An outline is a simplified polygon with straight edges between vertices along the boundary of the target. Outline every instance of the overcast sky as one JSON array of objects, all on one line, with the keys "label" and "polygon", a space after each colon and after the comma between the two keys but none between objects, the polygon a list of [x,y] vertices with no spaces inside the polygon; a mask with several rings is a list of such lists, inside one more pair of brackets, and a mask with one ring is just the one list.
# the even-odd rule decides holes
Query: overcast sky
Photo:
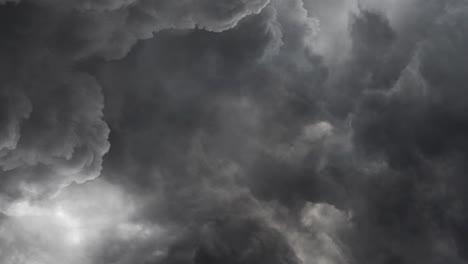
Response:
[{"label": "overcast sky", "polygon": [[0,0],[0,264],[468,264],[468,4],[467,0]]}]

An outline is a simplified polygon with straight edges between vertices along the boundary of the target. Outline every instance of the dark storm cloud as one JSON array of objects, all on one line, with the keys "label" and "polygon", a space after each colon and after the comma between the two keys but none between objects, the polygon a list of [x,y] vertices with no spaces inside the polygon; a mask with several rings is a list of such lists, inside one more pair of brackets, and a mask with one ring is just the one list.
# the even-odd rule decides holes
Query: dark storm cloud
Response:
[{"label": "dark storm cloud", "polygon": [[[465,255],[462,221],[466,216],[465,210],[466,196],[459,186],[466,186],[465,173],[465,151],[463,134],[464,128],[463,103],[458,103],[463,97],[463,82],[455,76],[462,76],[466,66],[457,58],[464,53],[464,37],[454,37],[453,32],[462,30],[465,20],[460,14],[466,12],[466,4],[454,1],[450,3],[429,3],[426,8],[417,12],[418,16],[405,18],[404,25],[393,26],[378,14],[361,13],[350,30],[353,41],[353,50],[358,45],[366,48],[352,54],[351,61],[361,63],[351,76],[345,77],[347,84],[351,80],[360,82],[351,99],[343,97],[344,102],[350,102],[355,111],[351,114],[354,136],[355,156],[364,154],[366,161],[357,163],[360,176],[354,180],[355,193],[351,196],[357,199],[354,208],[355,235],[350,244],[357,245],[353,249],[356,259],[366,259],[373,263],[401,263],[422,262],[437,263],[441,262],[464,263]],[[387,40],[379,34],[388,31]],[[451,63],[442,63],[446,58]],[[377,45],[382,40],[384,45]]]},{"label": "dark storm cloud", "polygon": [[65,61],[44,49],[43,42],[48,32],[36,32],[38,26],[28,27],[30,21],[35,19],[35,14],[29,13],[31,9],[26,7],[20,11],[13,5],[2,6],[2,25],[0,30],[2,35],[1,52],[2,59],[1,66],[2,72],[1,99],[2,103],[1,124],[1,181],[2,199],[13,199],[25,197],[37,197],[52,193],[73,181],[81,182],[98,176],[101,168],[102,156],[108,149],[107,135],[108,129],[102,118],[103,99],[99,86],[93,77],[87,74],[77,72]]},{"label": "dark storm cloud", "polygon": [[[162,29],[190,29],[196,27],[205,29],[182,31],[165,30],[155,39],[156,45],[146,52],[137,50],[122,63],[128,81],[107,85],[105,76],[96,75],[105,86],[106,114],[113,131],[111,142],[113,149],[105,166],[109,175],[117,174],[131,193],[135,182],[139,189],[146,185],[141,195],[134,193],[146,205],[135,221],[161,223],[165,229],[177,230],[175,237],[185,240],[185,233],[199,232],[199,226],[205,226],[213,219],[237,212],[232,224],[243,226],[243,218],[262,207],[237,181],[243,170],[234,160],[244,163],[249,161],[244,155],[249,144],[242,139],[260,140],[256,117],[245,118],[261,104],[269,109],[275,108],[265,95],[283,104],[282,96],[300,98],[285,91],[285,85],[294,85],[299,93],[305,92],[303,82],[308,79],[314,82],[324,71],[317,58],[309,52],[305,42],[315,31],[315,21],[309,18],[297,0],[290,6],[277,2],[277,8],[269,7],[258,16],[249,16],[241,26],[222,35],[211,31],[222,31],[234,26],[245,16],[259,12],[268,2],[260,1],[219,3],[189,2],[182,4],[142,1],[137,4],[116,9],[103,3],[98,5],[78,6],[65,2],[57,4],[52,1],[25,2],[14,5],[9,4],[3,7],[5,23],[5,43],[4,56],[15,66],[4,82],[19,85],[5,92],[6,109],[5,152],[4,194],[11,199],[29,199],[51,194],[74,181],[80,183],[99,175],[102,155],[107,151],[107,126],[102,120],[103,100],[99,86],[91,74],[81,72],[88,67],[85,58],[97,55],[108,59],[123,56],[136,41]],[[57,241],[42,240],[32,243],[22,238],[21,225],[12,215],[9,223],[16,228],[9,233],[8,228],[2,229],[2,238],[14,235],[8,246],[19,250],[3,256],[3,261],[29,261],[30,256],[43,255],[36,260],[57,262],[79,253],[52,255]],[[295,263],[296,259],[291,247],[280,232],[260,221],[253,226],[265,237],[259,243],[272,245],[254,247],[252,252],[245,252],[247,261],[271,260],[280,263]],[[116,260],[131,263],[160,257],[152,255],[154,250],[143,250],[149,246],[158,247],[152,239],[150,244],[146,243],[125,253],[97,245],[103,252],[93,253],[96,262]],[[219,256],[206,246],[212,235],[205,235],[201,236],[204,242],[195,246],[198,253],[195,261],[229,256]],[[54,212],[27,206],[17,212],[8,208],[10,215],[44,212],[45,218],[54,216]],[[141,71],[134,71],[127,64],[133,56],[143,56],[147,60],[140,63]],[[290,71],[301,79],[285,75],[274,84],[270,77],[284,70]],[[125,246],[133,242],[110,236],[102,236],[110,243]],[[239,229],[239,239],[251,239],[250,224]],[[315,74],[309,78],[304,70],[293,65],[297,58]],[[283,44],[292,57],[275,57]],[[281,26],[287,27],[289,42],[283,43]],[[286,252],[290,256],[270,255],[272,249]],[[295,114],[293,110],[284,116],[284,120]],[[239,248],[234,240],[228,247]],[[152,14],[152,8],[165,11]],[[128,87],[136,81],[133,93]],[[262,85],[258,94],[252,89]],[[272,93],[267,90],[269,85],[274,85]],[[43,242],[47,245],[40,254]],[[226,137],[234,139],[231,144]]]},{"label": "dark storm cloud", "polygon": [[[102,64],[93,70],[104,87],[106,96],[106,113],[111,129],[112,148],[105,161],[104,177],[112,182],[124,183],[131,190],[136,190],[144,201],[149,201],[142,216],[165,225],[180,225],[179,232],[184,242],[184,232],[194,232],[213,218],[249,215],[265,206],[256,196],[260,195],[266,202],[278,197],[267,197],[270,193],[280,192],[282,202],[294,197],[283,187],[287,185],[268,180],[269,174],[262,160],[273,159],[274,169],[283,165],[293,169],[295,156],[305,156],[311,149],[300,150],[302,141],[311,141],[310,145],[318,144],[331,128],[329,123],[320,123],[320,107],[315,96],[319,94],[320,86],[327,76],[327,71],[320,58],[312,52],[311,42],[317,29],[317,22],[309,17],[299,1],[284,3],[278,1],[267,7],[258,15],[245,18],[234,28],[221,34],[204,31],[162,31],[153,39],[140,44],[122,61]],[[274,175],[293,186],[303,179],[310,184],[303,188],[303,193],[317,181],[304,179],[306,174],[292,176],[277,170]],[[276,259],[281,263],[287,261],[276,255],[269,257],[261,255],[253,258]],[[206,252],[204,258],[229,258],[224,255],[212,256],[213,252]],[[188,253],[181,253],[187,261],[194,257]],[[272,190],[263,190],[267,181]],[[238,235],[247,240],[249,233]],[[292,158],[285,154],[291,148]]]},{"label": "dark storm cloud", "polygon": [[26,1],[17,3],[6,3],[2,8],[2,90],[3,108],[2,145],[3,188],[8,197],[27,195],[40,196],[48,189],[55,190],[73,181],[81,182],[99,175],[102,157],[108,150],[107,136],[108,130],[102,119],[103,100],[99,86],[92,76],[75,70],[75,59],[96,55],[101,55],[109,58],[123,56],[137,40],[165,28],[192,28],[196,26],[210,30],[220,31],[233,27],[243,16],[258,12],[266,5],[267,1],[240,1],[210,5],[201,1],[189,1],[182,3],[140,1],[136,3],[108,1],[90,2],[64,1],[41,1],[35,2]]},{"label": "dark storm cloud", "polygon": [[[441,36],[443,32],[435,34],[429,28],[434,28],[432,17],[444,17],[443,5],[432,2],[405,25],[394,26],[384,11],[361,10],[349,19],[350,52],[347,59],[330,74],[320,56],[314,54],[313,40],[317,24],[305,15],[299,1],[286,4],[275,2],[257,16],[248,17],[232,30],[219,34],[201,31],[162,32],[153,39],[140,45],[124,61],[98,68],[98,77],[105,87],[122,84],[121,95],[115,90],[109,97],[107,113],[112,129],[111,140],[116,148],[108,157],[109,166],[106,177],[145,189],[158,188],[158,203],[150,202],[145,216],[163,223],[185,223],[189,233],[199,229],[210,218],[235,212],[244,216],[275,201],[296,222],[306,201],[331,203],[354,213],[355,229],[342,240],[350,244],[344,247],[339,237],[332,237],[337,249],[336,258],[326,254],[328,261],[349,263],[369,260],[384,263],[391,261],[461,261],[460,253],[455,249],[463,244],[463,239],[454,233],[464,216],[456,205],[446,213],[440,211],[445,203],[459,204],[463,197],[447,195],[440,185],[455,186],[450,182],[459,175],[443,181],[441,172],[428,174],[437,168],[456,165],[456,161],[420,160],[418,143],[434,124],[425,120],[435,115],[417,110],[414,115],[422,121],[411,134],[404,127],[415,126],[412,109],[421,107],[419,89],[428,82],[424,73],[424,43],[439,45],[431,36]],[[182,241],[170,248],[167,261],[186,263],[198,258],[223,259],[223,253],[203,253],[203,243],[182,235]],[[300,248],[321,240],[316,237],[302,238]],[[322,252],[301,260],[311,264]],[[436,133],[434,138],[420,145],[426,147],[431,142],[440,143]],[[274,221],[285,221],[279,212]],[[401,92],[395,92],[405,85],[411,87]],[[125,87],[135,87],[136,91],[128,92]],[[425,167],[421,162],[432,163],[432,167]],[[452,173],[462,173],[463,169],[454,169]],[[419,243],[419,248],[411,248],[412,243]],[[385,111],[375,113],[372,107]],[[128,180],[125,174],[136,175]],[[232,206],[239,202],[247,206]],[[116,71],[121,78],[113,77]]]},{"label": "dark storm cloud", "polygon": [[202,245],[197,249],[193,262],[197,264],[206,263],[254,263],[263,262],[283,264],[289,263],[293,264],[299,262],[287,241],[283,237],[277,230],[267,227],[265,224],[252,219],[240,219],[232,218],[227,220],[221,220],[206,224],[201,231],[201,235]]},{"label": "dark storm cloud", "polygon": [[[465,87],[468,66],[464,58],[467,51],[467,4],[460,0],[428,1],[253,0],[221,1],[194,0],[176,1],[119,0],[78,0],[0,1],[0,57],[0,155],[1,177],[0,262],[87,263],[205,263],[296,263],[465,263],[468,256],[466,245],[466,160],[467,156]],[[45,234],[39,225],[48,227],[50,234]]]},{"label": "dark storm cloud", "polygon": [[60,50],[64,50],[73,56],[79,58],[95,55],[110,59],[120,58],[125,56],[133,45],[139,40],[151,38],[155,33],[165,29],[191,29],[196,27],[218,32],[234,27],[240,20],[246,16],[260,12],[269,0],[229,1],[219,1],[213,2],[204,0],[174,1],[60,1],[43,0],[36,4],[48,7],[59,17],[60,23],[56,41]]}]

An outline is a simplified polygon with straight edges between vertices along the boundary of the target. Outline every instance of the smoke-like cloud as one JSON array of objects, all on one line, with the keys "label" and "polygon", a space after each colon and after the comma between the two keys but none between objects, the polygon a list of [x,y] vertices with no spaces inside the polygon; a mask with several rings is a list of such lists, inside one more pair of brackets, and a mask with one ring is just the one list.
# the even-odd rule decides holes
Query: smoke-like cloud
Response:
[{"label": "smoke-like cloud", "polygon": [[72,182],[81,182],[97,177],[101,170],[102,157],[110,147],[107,141],[109,130],[103,119],[103,98],[100,87],[95,78],[87,74],[75,70],[71,64],[60,56],[47,50],[44,44],[46,32],[36,31],[40,29],[39,25],[29,26],[29,16],[18,11],[16,5],[6,4],[1,11],[2,26],[0,30],[2,35],[1,54],[2,58],[1,67],[2,71],[0,97],[2,102],[0,151],[1,181],[1,196],[5,201],[25,198],[33,199],[50,195]]},{"label": "smoke-like cloud", "polygon": [[386,0],[382,1],[308,0],[177,0],[0,1],[0,206],[0,262],[10,264],[98,263],[141,264],[279,263],[283,264],[424,263],[466,263],[468,259],[466,213],[467,197],[464,191],[467,155],[465,86],[468,66],[464,58],[467,52],[468,5],[462,0]]}]

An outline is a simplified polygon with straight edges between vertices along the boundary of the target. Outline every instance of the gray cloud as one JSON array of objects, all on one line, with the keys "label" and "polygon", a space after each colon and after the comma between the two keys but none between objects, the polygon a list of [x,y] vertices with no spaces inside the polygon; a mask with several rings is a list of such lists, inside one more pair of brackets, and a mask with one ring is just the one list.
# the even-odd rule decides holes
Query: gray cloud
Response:
[{"label": "gray cloud", "polygon": [[95,55],[110,59],[120,58],[126,55],[130,49],[138,40],[151,38],[154,33],[167,29],[187,29],[200,28],[217,32],[223,31],[233,27],[243,18],[249,15],[258,13],[268,4],[268,0],[230,1],[218,1],[214,3],[210,1],[200,0],[181,1],[177,2],[168,1],[57,1],[44,0],[37,3],[37,5],[50,9],[60,22],[55,41],[59,48],[77,58],[81,58]]},{"label": "gray cloud", "polygon": [[[103,154],[107,152],[109,145],[107,141],[108,128],[103,119],[103,98],[100,87],[95,78],[87,74],[78,72],[66,61],[60,57],[44,49],[43,42],[47,32],[34,32],[34,26],[28,27],[28,19],[35,20],[26,14],[16,10],[20,6],[8,5],[2,8],[2,26],[0,30],[4,39],[1,45],[2,69],[1,99],[2,103],[2,122],[0,158],[2,199],[36,198],[50,195],[71,182],[80,182],[97,177],[100,173]],[[25,12],[30,10],[25,8]]]},{"label": "gray cloud", "polygon": [[467,5],[461,0],[427,1],[254,0],[210,1],[203,0],[171,1],[128,0],[116,1],[24,1],[0,4],[1,67],[0,85],[0,210],[0,261],[11,263],[188,263],[305,263],[465,263],[468,256],[466,245],[466,179],[465,104],[466,49]]}]

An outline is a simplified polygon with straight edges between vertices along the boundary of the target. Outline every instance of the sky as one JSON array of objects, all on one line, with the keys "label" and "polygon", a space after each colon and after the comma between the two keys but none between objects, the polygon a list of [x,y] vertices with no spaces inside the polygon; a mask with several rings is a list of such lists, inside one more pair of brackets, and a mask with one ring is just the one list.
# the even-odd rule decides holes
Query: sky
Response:
[{"label": "sky", "polygon": [[0,0],[0,264],[368,264],[468,264],[468,59],[468,1],[459,0]]}]

